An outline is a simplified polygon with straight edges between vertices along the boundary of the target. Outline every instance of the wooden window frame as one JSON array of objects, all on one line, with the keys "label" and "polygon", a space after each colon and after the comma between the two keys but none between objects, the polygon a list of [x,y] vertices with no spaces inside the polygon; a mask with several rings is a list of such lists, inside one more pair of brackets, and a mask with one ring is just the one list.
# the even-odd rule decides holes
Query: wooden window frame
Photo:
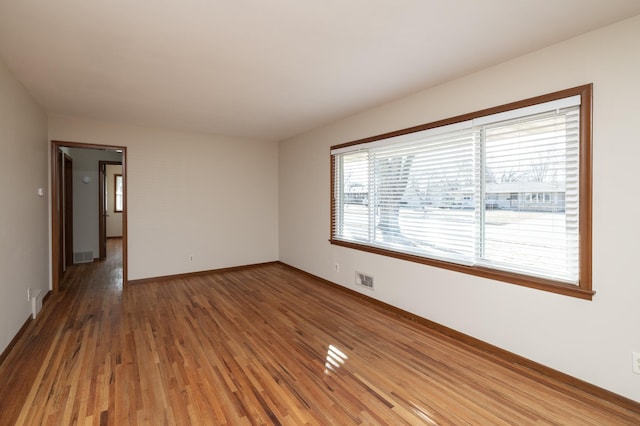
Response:
[{"label": "wooden window frame", "polygon": [[592,258],[592,104],[593,84],[588,84],[547,94],[438,121],[333,146],[331,150],[367,143],[473,119],[480,117],[512,110],[576,95],[581,96],[580,117],[579,160],[580,164],[579,179],[579,195],[580,199],[579,210],[579,280],[577,285],[568,284],[549,279],[494,269],[482,266],[470,266],[409,254],[397,252],[392,250],[334,238],[336,197],[334,192],[336,167],[334,154],[330,156],[331,168],[330,198],[330,244],[441,268],[499,281],[592,301],[595,292],[592,288],[592,272],[591,268]]}]

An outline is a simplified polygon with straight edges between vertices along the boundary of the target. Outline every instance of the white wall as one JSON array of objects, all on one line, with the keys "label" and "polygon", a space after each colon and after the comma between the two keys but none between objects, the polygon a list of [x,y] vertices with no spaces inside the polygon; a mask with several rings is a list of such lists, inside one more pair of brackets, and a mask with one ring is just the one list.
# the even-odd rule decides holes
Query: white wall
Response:
[{"label": "white wall", "polygon": [[[640,145],[640,16],[482,71],[315,130],[280,144],[279,193],[280,260],[286,263],[449,327],[640,402],[640,375],[631,373],[631,351],[640,351],[640,279],[637,273],[640,200],[638,196]],[[593,288],[597,293],[591,302],[334,246],[329,244],[329,146],[466,113],[592,82],[594,83],[593,159]],[[373,274],[377,289],[372,294],[353,285],[355,269]],[[334,262],[341,263],[341,272],[334,272]]]},{"label": "white wall", "polygon": [[[48,215],[49,207],[47,165],[47,119],[45,113],[11,74],[4,65],[0,63],[0,192],[2,199],[0,203],[0,353],[4,350],[30,315],[30,304],[27,300],[27,288],[40,289],[48,292],[49,269],[48,252]],[[37,195],[37,188],[42,188],[46,191],[43,197]]]},{"label": "white wall", "polygon": [[[277,174],[277,143],[166,130],[52,115],[49,121],[50,139],[127,147],[126,168],[129,279],[131,280],[272,261],[278,259],[277,208],[278,191]],[[189,255],[194,255],[193,262],[189,262]]]},{"label": "white wall", "polygon": [[[96,149],[72,148],[67,150],[72,159],[73,179],[73,253],[91,251],[94,258],[99,258],[99,161],[121,161],[122,157],[121,153]],[[82,182],[84,177],[90,178],[88,183]]]},{"label": "white wall", "polygon": [[122,237],[122,226],[123,216],[122,212],[115,212],[115,174],[122,175],[122,165],[106,165],[106,186],[107,190],[106,209],[107,216],[106,219],[106,235],[108,238],[113,237]]}]

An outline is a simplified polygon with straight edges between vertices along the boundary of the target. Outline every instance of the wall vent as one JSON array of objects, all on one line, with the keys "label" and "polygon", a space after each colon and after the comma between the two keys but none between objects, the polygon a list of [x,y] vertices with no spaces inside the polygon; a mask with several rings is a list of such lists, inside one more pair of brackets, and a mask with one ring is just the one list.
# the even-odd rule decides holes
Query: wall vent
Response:
[{"label": "wall vent", "polygon": [[39,313],[42,307],[44,295],[45,294],[42,290],[38,290],[32,295],[31,300],[32,318],[35,319]]},{"label": "wall vent", "polygon": [[94,261],[93,252],[91,251],[88,251],[84,252],[74,252],[73,257],[73,262],[74,264],[83,263],[90,263]]},{"label": "wall vent", "polygon": [[373,290],[374,288],[374,277],[357,271],[355,273],[355,280],[356,284],[367,288]]}]

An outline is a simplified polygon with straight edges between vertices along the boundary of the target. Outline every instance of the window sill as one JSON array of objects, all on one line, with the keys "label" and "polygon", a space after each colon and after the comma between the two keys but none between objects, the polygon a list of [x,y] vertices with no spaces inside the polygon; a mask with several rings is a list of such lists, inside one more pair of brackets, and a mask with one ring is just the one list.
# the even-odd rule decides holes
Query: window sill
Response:
[{"label": "window sill", "polygon": [[541,278],[518,274],[476,266],[468,266],[402,253],[362,244],[333,239],[329,239],[330,244],[403,260],[422,264],[445,269],[526,287],[586,300],[592,300],[595,292],[578,286]]}]

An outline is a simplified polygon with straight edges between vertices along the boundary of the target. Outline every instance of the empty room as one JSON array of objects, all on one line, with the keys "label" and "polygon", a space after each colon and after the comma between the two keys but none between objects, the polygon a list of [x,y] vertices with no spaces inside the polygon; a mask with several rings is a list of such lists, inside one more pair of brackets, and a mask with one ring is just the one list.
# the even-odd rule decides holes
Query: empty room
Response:
[{"label": "empty room", "polygon": [[0,2],[0,196],[0,425],[245,425],[468,425],[640,425],[640,284],[635,266],[640,228],[635,159],[640,158],[640,3],[636,0],[503,0],[201,1],[6,1]]}]

